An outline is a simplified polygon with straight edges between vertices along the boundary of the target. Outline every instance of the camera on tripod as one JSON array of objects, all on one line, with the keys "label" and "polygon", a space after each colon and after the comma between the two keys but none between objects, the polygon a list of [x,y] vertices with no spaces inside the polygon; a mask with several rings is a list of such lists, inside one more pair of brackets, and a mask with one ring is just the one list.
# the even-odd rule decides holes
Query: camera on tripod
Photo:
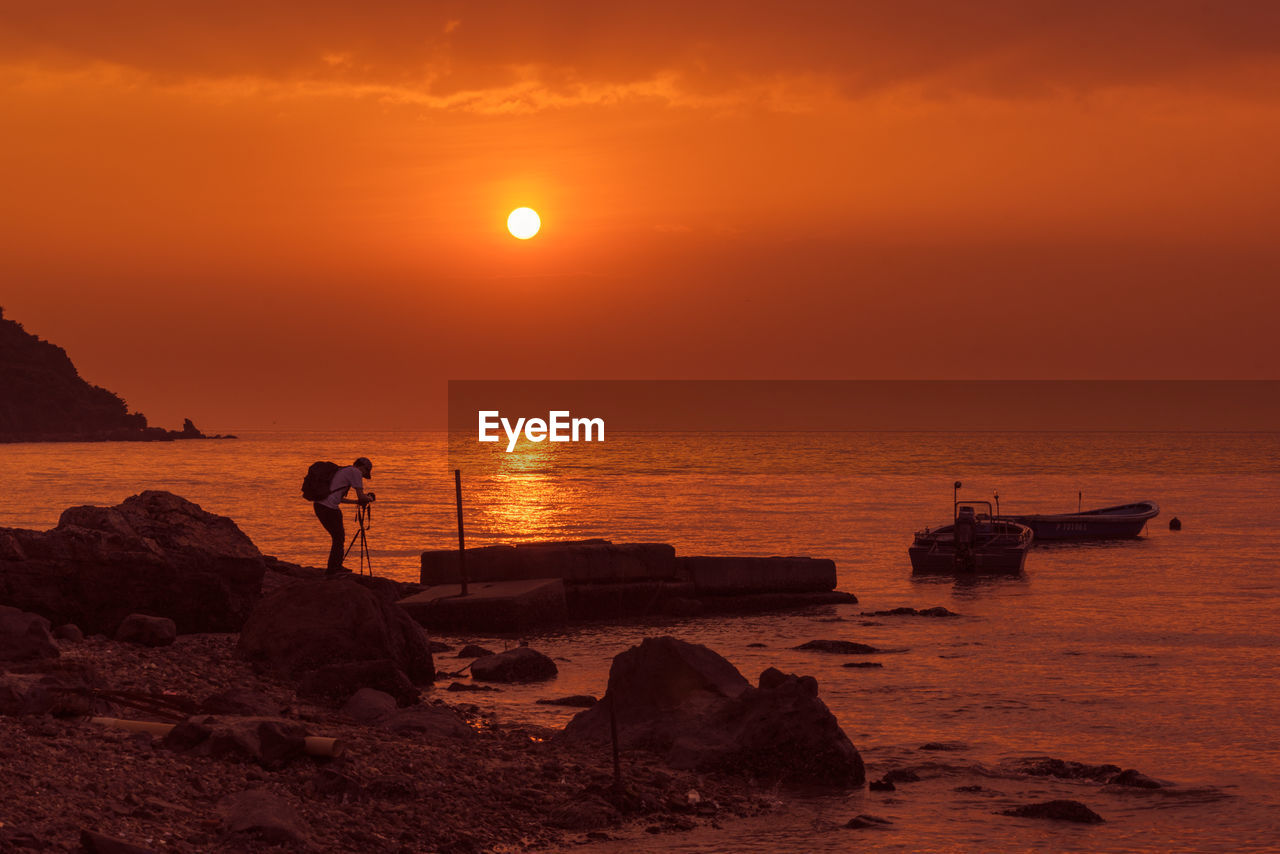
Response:
[{"label": "camera on tripod", "polygon": [[366,564],[368,565],[368,574],[372,576],[372,567],[367,540],[367,531],[372,522],[371,505],[376,497],[372,491],[365,491],[359,500],[356,512],[357,529],[344,555],[344,559],[359,542],[360,573],[364,575]]}]

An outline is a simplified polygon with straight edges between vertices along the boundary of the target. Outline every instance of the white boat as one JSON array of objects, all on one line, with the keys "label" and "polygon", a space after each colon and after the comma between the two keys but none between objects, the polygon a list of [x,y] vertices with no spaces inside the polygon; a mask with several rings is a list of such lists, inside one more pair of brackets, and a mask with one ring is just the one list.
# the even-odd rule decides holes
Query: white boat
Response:
[{"label": "white boat", "polygon": [[1023,572],[1025,560],[1035,536],[1028,526],[993,516],[990,501],[955,501],[952,524],[917,531],[909,551],[914,575],[963,574],[1019,574]]}]

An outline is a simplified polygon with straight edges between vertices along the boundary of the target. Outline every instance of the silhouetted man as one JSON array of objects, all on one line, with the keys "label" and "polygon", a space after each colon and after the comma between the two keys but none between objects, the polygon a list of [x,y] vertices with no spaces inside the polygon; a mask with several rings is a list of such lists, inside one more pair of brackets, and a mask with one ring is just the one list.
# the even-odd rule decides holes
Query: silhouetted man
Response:
[{"label": "silhouetted man", "polygon": [[[343,503],[365,505],[375,499],[373,493],[365,493],[362,479],[371,479],[372,463],[367,457],[360,457],[350,466],[339,468],[331,478],[328,498],[313,503],[316,515],[333,540],[327,563],[326,576],[330,577],[350,572],[343,567],[345,536],[343,516],[340,506]],[[345,496],[352,487],[356,490],[357,497],[351,500]]]}]

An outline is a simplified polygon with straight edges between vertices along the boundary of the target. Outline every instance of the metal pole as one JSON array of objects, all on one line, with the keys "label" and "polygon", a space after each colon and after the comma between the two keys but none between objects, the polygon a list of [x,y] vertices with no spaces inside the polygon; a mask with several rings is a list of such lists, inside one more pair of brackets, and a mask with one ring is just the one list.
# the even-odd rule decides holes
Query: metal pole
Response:
[{"label": "metal pole", "polygon": [[616,695],[610,695],[610,723],[615,790],[621,791],[622,785],[620,758],[616,713]]},{"label": "metal pole", "polygon": [[460,474],[460,469],[455,469],[455,483],[459,553],[459,573],[462,597],[468,595],[468,584],[466,568],[465,543],[464,537],[463,514]]}]

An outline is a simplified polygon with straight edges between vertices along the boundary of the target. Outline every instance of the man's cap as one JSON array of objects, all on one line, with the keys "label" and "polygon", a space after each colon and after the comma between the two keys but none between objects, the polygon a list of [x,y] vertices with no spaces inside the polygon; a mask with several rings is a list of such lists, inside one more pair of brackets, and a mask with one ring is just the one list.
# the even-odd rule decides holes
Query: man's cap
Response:
[{"label": "man's cap", "polygon": [[371,480],[371,475],[372,461],[365,457],[360,457],[354,461],[353,466],[363,471],[370,470],[370,473],[365,476]]}]

